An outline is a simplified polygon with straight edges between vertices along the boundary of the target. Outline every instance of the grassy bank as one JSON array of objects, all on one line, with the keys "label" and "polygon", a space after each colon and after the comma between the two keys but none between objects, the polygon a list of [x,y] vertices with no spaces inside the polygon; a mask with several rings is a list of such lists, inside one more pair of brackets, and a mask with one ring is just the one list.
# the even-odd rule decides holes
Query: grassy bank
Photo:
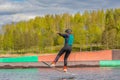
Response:
[{"label": "grassy bank", "polygon": [[[47,53],[51,54],[58,53],[58,52],[63,46],[64,45],[60,45],[58,46],[46,47],[42,49],[38,48],[38,47],[26,49],[18,50],[0,50],[0,57],[12,57],[21,56],[25,56],[28,55],[26,56],[31,55],[38,55],[49,54]],[[84,45],[86,46],[80,46],[79,44],[75,44],[74,43],[72,52],[87,51],[94,51],[103,50],[103,46],[101,45],[86,45],[88,46]]]}]

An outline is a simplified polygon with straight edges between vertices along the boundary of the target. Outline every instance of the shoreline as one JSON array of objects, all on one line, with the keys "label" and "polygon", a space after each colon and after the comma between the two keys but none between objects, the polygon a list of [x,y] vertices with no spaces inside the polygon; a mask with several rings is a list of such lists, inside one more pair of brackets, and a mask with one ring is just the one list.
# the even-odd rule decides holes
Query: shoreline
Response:
[{"label": "shoreline", "polygon": [[[0,69],[9,69],[22,68],[50,68],[50,67],[41,62],[32,62],[34,63],[29,62],[27,63],[0,63]],[[99,64],[99,62],[97,61],[87,61],[89,62],[86,61],[84,62],[68,62],[68,66],[69,68],[82,67],[100,67]],[[63,66],[63,62],[58,62],[56,65],[57,68],[62,68]],[[47,62],[49,64],[52,62]],[[69,66],[69,64],[70,64],[70,65]]]}]

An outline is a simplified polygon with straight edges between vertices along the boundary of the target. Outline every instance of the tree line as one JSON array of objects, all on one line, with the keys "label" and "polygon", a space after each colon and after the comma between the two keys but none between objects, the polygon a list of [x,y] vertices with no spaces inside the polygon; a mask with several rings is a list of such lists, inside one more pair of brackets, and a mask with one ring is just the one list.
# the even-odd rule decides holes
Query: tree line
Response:
[{"label": "tree line", "polygon": [[102,10],[92,11],[85,11],[85,12],[81,14],[79,13],[75,13],[74,15],[67,13],[62,14],[58,14],[50,15],[50,14],[43,16],[38,16],[33,19],[31,19],[27,21],[22,21],[15,23],[7,24],[3,26],[2,27],[2,31],[0,34],[0,50],[5,51],[27,51],[27,50],[32,52],[37,51],[44,51],[48,52],[57,50],[58,49],[60,45],[64,44],[63,38],[60,37],[55,33],[60,32],[64,33],[65,29],[72,29],[74,35],[75,41],[74,39],[74,44],[73,46],[74,50],[86,50],[91,49],[89,50],[106,49],[119,49],[120,47],[120,9],[107,9],[106,11]]}]

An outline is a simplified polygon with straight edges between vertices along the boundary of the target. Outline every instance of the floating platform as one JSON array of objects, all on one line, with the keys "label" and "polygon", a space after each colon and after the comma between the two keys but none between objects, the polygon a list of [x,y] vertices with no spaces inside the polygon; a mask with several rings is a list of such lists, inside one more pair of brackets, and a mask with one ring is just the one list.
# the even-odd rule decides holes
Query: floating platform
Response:
[{"label": "floating platform", "polygon": [[[71,67],[120,67],[120,50],[103,50],[101,51],[85,52],[79,52],[71,53],[68,59],[68,66]],[[51,61],[53,61],[57,54],[49,54],[45,55],[47,54],[40,56],[26,56],[16,57],[4,58],[0,58],[0,68],[43,68],[47,67],[46,65],[41,62],[41,61],[45,61],[49,63],[50,65]],[[65,55],[61,56],[57,64],[57,67],[62,67],[63,65],[64,56]]]}]

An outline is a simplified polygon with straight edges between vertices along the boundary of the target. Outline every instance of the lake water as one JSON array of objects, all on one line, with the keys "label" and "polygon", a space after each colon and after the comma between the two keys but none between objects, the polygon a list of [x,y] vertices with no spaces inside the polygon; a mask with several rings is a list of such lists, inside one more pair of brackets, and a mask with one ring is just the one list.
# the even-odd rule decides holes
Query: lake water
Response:
[{"label": "lake water", "polygon": [[[107,68],[93,67],[95,68],[91,67],[92,68],[88,67],[90,68],[69,68],[69,74],[67,73],[57,71],[51,68],[37,68],[21,69],[0,69],[0,80],[119,80],[120,78],[120,68]],[[61,69],[62,71],[62,68],[58,68]]]}]

